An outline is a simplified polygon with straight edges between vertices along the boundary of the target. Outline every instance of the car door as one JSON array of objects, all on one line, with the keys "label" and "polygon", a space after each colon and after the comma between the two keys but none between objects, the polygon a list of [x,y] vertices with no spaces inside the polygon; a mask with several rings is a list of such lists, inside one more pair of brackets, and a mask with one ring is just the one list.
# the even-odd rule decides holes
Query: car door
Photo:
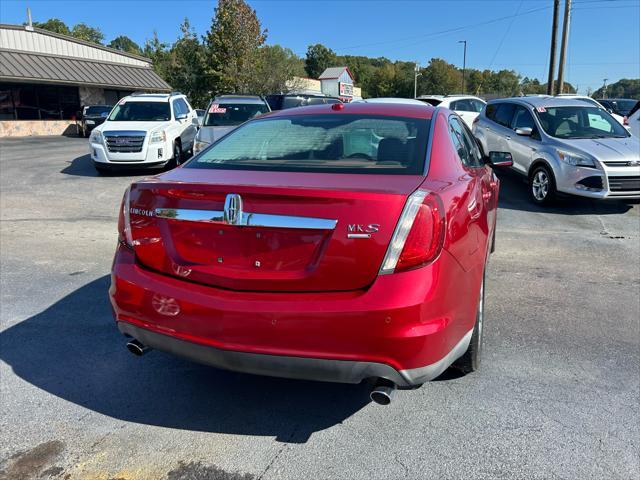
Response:
[{"label": "car door", "polygon": [[496,117],[498,112],[504,104],[502,103],[493,103],[486,106],[485,119],[478,128],[479,130],[477,136],[480,140],[484,139],[483,146],[487,155],[492,151],[505,151],[506,144],[504,140],[504,132],[505,128],[501,125],[497,123]]},{"label": "car door", "polygon": [[[533,156],[539,147],[541,138],[538,128],[530,111],[526,107],[516,104],[513,116],[511,126],[513,133],[508,141],[509,152],[512,154],[513,162],[513,168],[522,173],[527,174],[532,161]],[[522,128],[531,128],[532,132],[531,136],[517,135],[516,130]]]},{"label": "car door", "polygon": [[193,145],[194,140],[197,133],[197,127],[193,120],[197,118],[197,114],[183,98],[179,98],[177,101],[181,106],[182,110],[187,114],[187,125],[184,132],[184,136],[186,143],[182,143],[187,149],[191,149]]},{"label": "car door", "polygon": [[[464,178],[467,182],[467,189],[460,198],[461,207],[453,221],[459,240],[454,248],[456,249],[455,255],[459,260],[463,268],[468,271],[481,266],[485,255],[478,252],[485,252],[488,244],[489,234],[495,224],[496,195],[497,185],[494,181],[491,170],[484,165],[476,143],[462,120],[456,115],[450,115],[449,120],[449,134],[465,172]],[[495,186],[490,187],[493,181]]]}]

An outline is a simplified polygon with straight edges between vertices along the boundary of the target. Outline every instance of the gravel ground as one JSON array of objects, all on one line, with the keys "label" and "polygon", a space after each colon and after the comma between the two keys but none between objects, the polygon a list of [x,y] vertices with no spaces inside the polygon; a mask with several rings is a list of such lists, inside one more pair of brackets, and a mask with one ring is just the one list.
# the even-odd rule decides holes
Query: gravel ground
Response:
[{"label": "gravel ground", "polygon": [[640,479],[640,209],[638,204],[565,199],[552,209],[541,210],[527,201],[525,186],[517,177],[503,173],[496,252],[488,271],[484,361],[481,371],[463,378],[448,370],[441,378],[414,391],[400,391],[391,407],[370,404],[367,387],[272,379],[215,370],[153,351],[141,360],[130,355],[113,324],[107,296],[110,265],[116,241],[116,215],[124,188],[135,176],[97,177],[89,161],[86,139],[43,137],[0,140],[1,274],[0,360],[0,478],[223,480],[289,479],[503,478]]}]

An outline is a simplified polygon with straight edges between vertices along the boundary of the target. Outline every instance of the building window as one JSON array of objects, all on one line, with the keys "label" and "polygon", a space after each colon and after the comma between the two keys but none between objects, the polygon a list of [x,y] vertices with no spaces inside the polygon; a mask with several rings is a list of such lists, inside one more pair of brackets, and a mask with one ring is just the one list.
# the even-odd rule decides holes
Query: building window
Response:
[{"label": "building window", "polygon": [[11,119],[24,120],[69,120],[74,119],[80,109],[79,93],[78,87],[32,84],[13,84],[0,82],[0,119],[7,120]]}]

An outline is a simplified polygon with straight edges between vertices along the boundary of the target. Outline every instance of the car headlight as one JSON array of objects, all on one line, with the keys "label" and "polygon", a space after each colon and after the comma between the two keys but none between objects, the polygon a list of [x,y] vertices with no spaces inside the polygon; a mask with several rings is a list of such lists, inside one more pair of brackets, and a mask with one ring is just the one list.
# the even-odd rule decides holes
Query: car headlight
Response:
[{"label": "car headlight", "polygon": [[93,143],[102,143],[102,135],[101,131],[93,129],[90,135],[90,142]]},{"label": "car headlight", "polygon": [[562,150],[557,150],[558,155],[561,160],[566,163],[573,166],[580,166],[595,167],[595,162],[591,159],[575,153]]},{"label": "car headlight", "polygon": [[157,131],[152,133],[150,139],[150,143],[154,143],[165,142],[166,140],[166,134],[164,130],[160,131]]}]

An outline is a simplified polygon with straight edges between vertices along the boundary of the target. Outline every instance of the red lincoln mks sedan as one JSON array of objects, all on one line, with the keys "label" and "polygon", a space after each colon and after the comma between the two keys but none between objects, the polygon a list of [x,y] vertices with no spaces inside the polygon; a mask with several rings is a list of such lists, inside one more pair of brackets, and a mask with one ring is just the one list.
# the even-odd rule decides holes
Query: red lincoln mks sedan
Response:
[{"label": "red lincoln mks sedan", "polygon": [[485,268],[493,245],[499,184],[490,166],[510,164],[509,155],[493,152],[485,158],[464,122],[450,110],[423,105],[360,102],[284,110],[251,120],[216,142],[179,168],[132,184],[125,193],[119,221],[119,242],[114,261],[110,294],[118,329],[129,338],[128,349],[141,356],[147,349],[157,349],[220,368],[262,375],[352,383],[375,379],[372,400],[388,404],[395,387],[413,387],[435,378],[453,363],[466,373],[478,369],[482,340]]}]

